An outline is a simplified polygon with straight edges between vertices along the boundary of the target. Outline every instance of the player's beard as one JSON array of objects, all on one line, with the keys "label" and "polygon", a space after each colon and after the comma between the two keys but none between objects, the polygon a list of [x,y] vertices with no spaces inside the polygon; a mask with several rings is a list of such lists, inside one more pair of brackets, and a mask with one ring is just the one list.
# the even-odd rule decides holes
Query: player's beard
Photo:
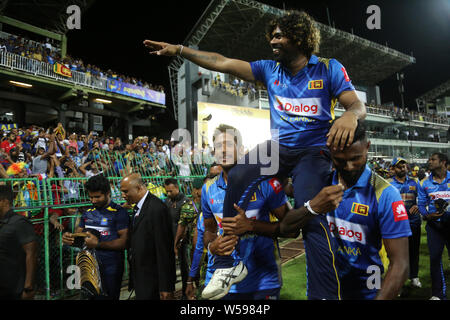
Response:
[{"label": "player's beard", "polygon": [[399,172],[397,175],[399,178],[404,178],[406,176],[406,172],[404,171]]},{"label": "player's beard", "polygon": [[98,202],[95,204],[92,205],[98,210],[105,208],[107,206],[108,202],[106,199],[105,201],[99,202]]},{"label": "player's beard", "polygon": [[350,171],[342,170],[340,171],[338,170],[340,176],[344,181],[347,187],[348,188],[349,188],[356,184],[360,177],[364,171],[365,170],[365,166],[363,166],[359,169]]}]

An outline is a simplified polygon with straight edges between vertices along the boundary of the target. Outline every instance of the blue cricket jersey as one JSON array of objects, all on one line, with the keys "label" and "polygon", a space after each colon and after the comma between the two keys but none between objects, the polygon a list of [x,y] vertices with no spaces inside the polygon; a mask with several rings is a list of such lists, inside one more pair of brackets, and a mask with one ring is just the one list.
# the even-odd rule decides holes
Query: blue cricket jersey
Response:
[{"label": "blue cricket jersey", "polygon": [[420,214],[410,214],[410,210],[412,206],[417,205],[418,183],[416,179],[406,176],[406,179],[404,183],[401,182],[394,177],[388,180],[389,183],[395,187],[399,191],[408,213],[408,217],[411,225],[421,225],[421,219]]},{"label": "blue cricket jersey", "polygon": [[[229,293],[248,293],[271,289],[280,288],[282,284],[281,275],[280,255],[279,250],[278,241],[268,237],[251,234],[247,234],[240,237],[240,255],[248,270],[248,274],[244,280],[232,286]],[[248,218],[271,222],[269,214],[271,210],[281,207],[287,202],[287,198],[283,190],[280,182],[275,178],[263,181],[253,195],[247,207],[246,215]],[[202,193],[202,210],[204,219],[215,218],[218,225],[219,233],[223,233],[221,222],[223,215],[223,202],[225,197],[226,187],[222,172],[221,174],[203,186]],[[208,266],[205,281],[206,286],[214,272],[213,265],[214,255],[209,254],[208,259]]]},{"label": "blue cricket jersey", "polygon": [[[111,201],[109,205],[99,210],[94,207],[87,209],[81,217],[79,227],[83,228],[89,228],[97,230],[100,234],[99,242],[103,242],[115,240],[119,238],[118,231],[127,229],[129,225],[129,216],[127,210],[123,208],[119,205]],[[121,261],[124,251],[118,251],[97,249],[96,252],[98,258],[103,261],[114,259],[114,261]]]},{"label": "blue cricket jersey", "polygon": [[337,60],[322,58],[312,55],[306,67],[294,76],[278,62],[271,60],[261,60],[250,63],[255,80],[262,82],[267,88],[270,106],[271,126],[272,133],[272,139],[287,147],[326,146],[326,136],[335,117],[334,110],[340,94],[344,91],[351,91],[355,90],[345,69]]},{"label": "blue cricket jersey", "polygon": [[[330,232],[339,245],[336,256],[342,295],[342,299],[374,299],[379,289],[368,286],[368,278],[373,275],[373,266],[378,266],[381,275],[385,271],[379,253],[382,246],[382,239],[391,239],[411,236],[411,231],[405,206],[398,190],[374,172],[366,165],[365,170],[355,185],[344,191],[343,199],[338,208],[327,215]],[[333,185],[338,184],[337,171],[333,177]]]},{"label": "blue cricket jersey", "polygon": [[[432,174],[420,181],[419,187],[418,198],[418,206],[420,211],[423,216],[425,216],[431,213],[437,212],[436,208],[434,204],[435,200],[439,199],[443,199],[448,202],[450,201],[450,172],[447,170],[447,175],[443,182],[439,183],[435,181]],[[434,221],[439,221],[446,222],[450,220],[450,206],[447,206],[447,209],[443,216]]]}]

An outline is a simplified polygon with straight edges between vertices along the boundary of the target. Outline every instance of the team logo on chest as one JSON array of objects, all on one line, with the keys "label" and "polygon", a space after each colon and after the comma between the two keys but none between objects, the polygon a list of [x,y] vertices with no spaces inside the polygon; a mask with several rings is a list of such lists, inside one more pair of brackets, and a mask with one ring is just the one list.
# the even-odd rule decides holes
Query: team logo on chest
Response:
[{"label": "team logo on chest", "polygon": [[313,81],[309,81],[308,86],[308,90],[324,89],[323,88],[323,80],[311,80]]},{"label": "team logo on chest", "polygon": [[357,203],[354,202],[352,205],[351,212],[356,214],[364,216],[368,216],[369,210],[369,206]]}]

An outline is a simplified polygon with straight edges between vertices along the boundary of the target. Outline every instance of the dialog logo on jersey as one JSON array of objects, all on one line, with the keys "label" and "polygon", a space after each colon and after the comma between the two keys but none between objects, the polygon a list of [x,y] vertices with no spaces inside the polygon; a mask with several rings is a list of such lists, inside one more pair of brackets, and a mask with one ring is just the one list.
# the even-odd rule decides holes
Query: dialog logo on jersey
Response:
[{"label": "dialog logo on jersey", "polygon": [[407,211],[404,205],[403,201],[397,201],[392,203],[392,207],[394,216],[394,221],[397,222],[405,220],[409,220],[408,219]]},{"label": "dialog logo on jersey", "polygon": [[360,224],[354,223],[334,217],[328,216],[327,217],[330,232],[334,237],[338,237],[343,240],[351,242],[356,242],[360,243],[364,245],[366,244],[366,238],[365,236],[367,227]]},{"label": "dialog logo on jersey", "polygon": [[450,191],[437,191],[429,194],[431,200],[435,200],[440,199],[449,200],[450,198]]},{"label": "dialog logo on jersey", "polygon": [[276,107],[279,111],[283,111],[287,114],[297,116],[321,116],[321,111],[320,98],[287,98],[278,96],[274,96],[278,104]]}]

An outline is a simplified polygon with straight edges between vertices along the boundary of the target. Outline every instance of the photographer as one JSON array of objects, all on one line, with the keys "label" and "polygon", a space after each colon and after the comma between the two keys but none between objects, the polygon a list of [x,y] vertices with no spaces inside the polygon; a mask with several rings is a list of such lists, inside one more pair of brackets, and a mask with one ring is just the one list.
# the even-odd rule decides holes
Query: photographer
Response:
[{"label": "photographer", "polygon": [[445,244],[448,248],[449,243],[450,223],[450,216],[448,206],[450,190],[450,174],[447,170],[448,159],[447,155],[440,153],[435,153],[429,158],[428,165],[432,174],[420,182],[418,196],[418,206],[423,219],[427,221],[426,229],[427,235],[427,239],[430,257],[430,269],[432,284],[432,295],[431,300],[442,300],[446,299],[446,288],[444,274],[442,264],[442,255]]}]

